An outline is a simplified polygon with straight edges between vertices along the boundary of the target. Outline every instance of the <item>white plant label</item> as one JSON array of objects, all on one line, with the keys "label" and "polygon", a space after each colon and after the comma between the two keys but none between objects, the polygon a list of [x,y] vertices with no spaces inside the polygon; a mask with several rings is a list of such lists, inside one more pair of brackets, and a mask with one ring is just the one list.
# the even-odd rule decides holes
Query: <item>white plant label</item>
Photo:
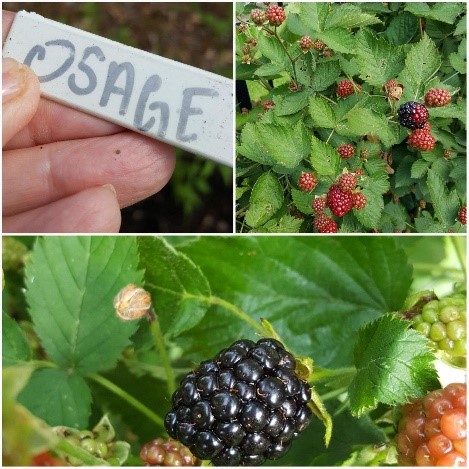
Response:
[{"label": "white plant label", "polygon": [[3,57],[11,57],[31,67],[39,77],[43,96],[110,121],[125,127],[229,166],[233,166],[233,89],[232,80],[97,36],[93,34],[44,18],[37,14],[23,11],[17,13],[3,48]]}]

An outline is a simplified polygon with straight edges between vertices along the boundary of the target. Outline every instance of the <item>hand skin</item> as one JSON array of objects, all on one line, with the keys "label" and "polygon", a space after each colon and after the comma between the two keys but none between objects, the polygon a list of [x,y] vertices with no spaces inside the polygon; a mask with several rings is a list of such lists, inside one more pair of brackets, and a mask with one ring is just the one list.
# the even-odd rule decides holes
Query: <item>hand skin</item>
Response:
[{"label": "hand skin", "polygon": [[[34,73],[27,67],[11,59],[3,59],[2,90],[3,111],[2,122],[3,170],[3,233],[114,233],[119,231],[121,219],[120,209],[133,204],[161,190],[171,177],[175,163],[174,149],[170,146],[73,109],[39,97],[39,82]],[[4,42],[14,18],[14,13],[2,11]]]}]

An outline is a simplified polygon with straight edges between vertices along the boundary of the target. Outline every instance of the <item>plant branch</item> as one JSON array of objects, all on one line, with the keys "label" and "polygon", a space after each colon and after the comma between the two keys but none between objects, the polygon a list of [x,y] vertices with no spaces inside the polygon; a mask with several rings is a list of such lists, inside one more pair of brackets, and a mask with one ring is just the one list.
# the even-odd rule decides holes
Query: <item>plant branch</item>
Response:
[{"label": "plant branch", "polygon": [[96,373],[92,373],[86,377],[99,384],[124,400],[137,410],[146,416],[158,426],[164,429],[164,423],[162,418],[138,400],[132,396],[126,391],[102,376]]},{"label": "plant branch", "polygon": [[102,459],[98,458],[94,456],[86,450],[74,445],[69,441],[64,438],[63,439],[59,439],[57,443],[54,448],[55,449],[61,452],[78,459],[86,466],[103,466],[110,465]]},{"label": "plant branch", "polygon": [[460,243],[459,242],[459,238],[452,236],[451,235],[450,239],[457,257],[459,262],[461,266],[461,269],[463,272],[465,280],[467,278],[466,269],[465,255],[464,254]]},{"label": "plant branch", "polygon": [[156,348],[159,352],[164,367],[167,380],[167,386],[169,397],[173,394],[176,388],[176,383],[174,374],[166,348],[158,317],[154,314],[155,319],[150,324],[150,330],[152,334],[153,338],[155,342]]}]

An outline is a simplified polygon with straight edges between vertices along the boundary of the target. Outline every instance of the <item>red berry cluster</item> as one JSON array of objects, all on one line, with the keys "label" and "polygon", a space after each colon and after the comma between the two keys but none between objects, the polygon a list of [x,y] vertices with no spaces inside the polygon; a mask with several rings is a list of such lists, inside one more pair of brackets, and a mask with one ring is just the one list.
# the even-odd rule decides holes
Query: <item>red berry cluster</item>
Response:
[{"label": "red berry cluster", "polygon": [[303,172],[302,172],[299,178],[298,183],[300,190],[307,192],[311,192],[316,187],[317,183],[317,178],[313,173]]},{"label": "red berry cluster", "polygon": [[408,138],[407,142],[409,145],[411,147],[421,151],[428,151],[433,150],[436,141],[432,134],[428,131],[423,128],[421,129],[417,129],[412,132]]},{"label": "red berry cluster", "polygon": [[304,35],[306,36],[302,36],[298,43],[303,52],[308,52],[312,47],[313,49],[313,43],[310,36]]},{"label": "red berry cluster", "polygon": [[356,174],[346,172],[340,175],[337,180],[337,183],[342,192],[352,192],[355,188],[357,184],[357,179],[355,175]]},{"label": "red berry cluster", "polygon": [[361,192],[354,192],[352,195],[352,205],[355,210],[361,210],[365,207],[367,203],[367,199],[365,195]]},{"label": "red berry cluster", "polygon": [[251,11],[250,17],[254,24],[258,25],[262,25],[266,20],[266,15],[264,11],[256,8]]},{"label": "red berry cluster", "polygon": [[312,202],[312,207],[313,211],[316,215],[322,213],[325,209],[327,205],[327,201],[325,196],[316,196]]},{"label": "red berry cluster", "polygon": [[439,107],[447,105],[451,102],[451,95],[448,91],[444,89],[432,88],[426,94],[424,98],[426,105],[430,107]]},{"label": "red berry cluster", "polygon": [[324,50],[325,46],[325,43],[322,41],[318,39],[314,41],[312,46],[315,50],[320,51]]},{"label": "red berry cluster", "polygon": [[161,438],[156,438],[143,446],[140,452],[140,457],[147,466],[201,466],[201,461],[192,454],[189,449],[176,440],[170,439],[165,440]]},{"label": "red berry cluster", "polygon": [[264,101],[263,107],[264,111],[268,111],[270,109],[275,106],[275,103],[271,101],[266,101],[265,103]]},{"label": "red berry cluster", "polygon": [[339,154],[339,156],[343,159],[348,159],[352,158],[355,152],[355,148],[350,144],[343,144],[338,147],[337,150]]},{"label": "red berry cluster", "polygon": [[461,224],[466,225],[467,219],[466,210],[467,210],[466,206],[463,206],[459,211],[458,216],[459,217],[457,217]]},{"label": "red berry cluster", "polygon": [[279,6],[272,5],[267,9],[266,14],[268,20],[270,25],[275,26],[279,26],[285,21],[286,17],[286,15],[283,8]]},{"label": "red berry cluster", "polygon": [[314,217],[313,224],[315,229],[320,233],[337,233],[338,228],[337,224],[334,220],[324,213],[319,213]]},{"label": "red berry cluster", "polygon": [[340,97],[346,97],[354,93],[354,87],[352,82],[348,80],[341,80],[338,85],[337,90],[337,95]]},{"label": "red berry cluster", "polygon": [[399,466],[466,466],[466,384],[452,383],[445,388],[430,392],[426,397],[405,406],[403,410],[403,416],[399,423],[396,439]]},{"label": "red berry cluster", "polygon": [[329,189],[327,196],[327,205],[330,209],[333,214],[338,217],[342,217],[352,209],[353,202],[353,198],[351,193],[342,191],[339,186],[334,184]]}]

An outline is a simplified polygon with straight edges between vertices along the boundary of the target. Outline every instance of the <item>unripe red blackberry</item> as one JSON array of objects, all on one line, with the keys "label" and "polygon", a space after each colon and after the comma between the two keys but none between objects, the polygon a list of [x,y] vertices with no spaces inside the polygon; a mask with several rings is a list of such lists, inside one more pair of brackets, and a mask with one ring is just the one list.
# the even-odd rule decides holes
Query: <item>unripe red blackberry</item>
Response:
[{"label": "unripe red blackberry", "polygon": [[318,213],[313,220],[313,225],[317,232],[322,233],[336,233],[338,229],[337,224],[334,220],[324,213]]},{"label": "unripe red blackberry", "polygon": [[348,159],[352,158],[355,152],[355,148],[350,144],[341,144],[337,149],[339,156],[343,159]]},{"label": "unripe red blackberry", "polygon": [[385,84],[385,90],[388,91],[392,88],[393,88],[399,85],[398,84],[396,80],[392,79]]},{"label": "unripe red blackberry", "polygon": [[359,168],[358,168],[353,171],[356,175],[361,176],[365,176],[365,171],[363,169]]},{"label": "unripe red blackberry", "polygon": [[312,173],[306,172],[302,172],[299,178],[298,183],[300,190],[307,192],[311,192],[316,187],[317,183],[317,177]]},{"label": "unripe red blackberry", "polygon": [[272,5],[267,9],[266,14],[268,20],[270,25],[275,26],[279,26],[283,23],[286,18],[286,15],[283,8],[279,6]]},{"label": "unripe red blackberry", "polygon": [[247,340],[240,340],[223,350],[213,359],[202,362],[196,370],[186,375],[172,397],[173,409],[165,416],[165,426],[169,435],[189,447],[192,453],[201,459],[211,460],[214,465],[230,466],[260,465],[267,459],[277,459],[287,452],[293,439],[309,425],[312,413],[307,404],[311,398],[311,387],[295,374],[296,359],[275,339],[260,339],[257,343]]},{"label": "unripe red blackberry", "polygon": [[143,446],[140,452],[140,457],[144,463],[148,466],[200,466],[201,462],[191,453],[189,449],[176,440],[169,439],[165,440],[161,438],[156,438]]},{"label": "unripe red blackberry", "polygon": [[462,206],[458,213],[458,217],[457,217],[461,224],[466,225],[467,221],[467,217],[466,213],[467,209],[466,206]]},{"label": "unripe red blackberry", "polygon": [[340,97],[346,97],[354,93],[354,86],[352,82],[348,80],[341,80],[338,85],[337,88],[337,95]]},{"label": "unripe red blackberry", "polygon": [[356,192],[352,194],[352,205],[355,210],[361,210],[365,207],[367,203],[367,199],[365,195],[361,192]]},{"label": "unripe red blackberry", "polygon": [[428,119],[429,115],[427,108],[422,104],[415,102],[411,101],[403,104],[399,107],[397,112],[398,116],[399,123],[403,126],[409,128],[413,130],[417,129],[421,129],[425,124]]},{"label": "unripe red blackberry", "polygon": [[298,43],[303,52],[307,52],[313,47],[313,43],[310,36],[304,35],[306,36],[302,36]]},{"label": "unripe red blackberry", "polygon": [[266,20],[267,19],[266,14],[263,10],[259,9],[253,9],[251,12],[250,17],[254,24],[258,25],[262,25]]},{"label": "unripe red blackberry", "polygon": [[415,401],[403,407],[403,415],[399,423],[396,438],[396,444],[398,452],[398,463],[402,466],[466,466],[466,384],[453,383],[444,388],[430,392],[425,398]]},{"label": "unripe red blackberry", "polygon": [[430,107],[439,107],[447,105],[451,102],[451,95],[448,91],[444,89],[432,88],[426,94],[424,98],[426,105]]},{"label": "unripe red blackberry", "polygon": [[325,209],[327,204],[326,197],[327,196],[316,196],[312,202],[312,208],[314,213],[317,214],[322,213]]},{"label": "unripe red blackberry", "polygon": [[272,101],[265,101],[263,105],[264,112],[269,110],[275,106],[275,103]]},{"label": "unripe red blackberry", "polygon": [[327,205],[330,209],[333,214],[338,217],[342,217],[352,209],[353,199],[351,193],[347,193],[343,192],[337,185],[332,185],[329,189],[327,196]]},{"label": "unripe red blackberry", "polygon": [[352,173],[342,173],[337,180],[337,183],[342,192],[349,192],[351,193],[355,188],[357,184],[357,180],[356,176]]},{"label": "unripe red blackberry", "polygon": [[318,39],[313,42],[312,46],[315,50],[320,51],[324,50],[325,46],[325,43],[322,41]]},{"label": "unripe red blackberry", "polygon": [[422,128],[423,129],[418,129],[414,130],[408,138],[407,142],[410,147],[415,148],[421,151],[428,151],[433,150],[436,141],[432,134],[426,130]]}]

